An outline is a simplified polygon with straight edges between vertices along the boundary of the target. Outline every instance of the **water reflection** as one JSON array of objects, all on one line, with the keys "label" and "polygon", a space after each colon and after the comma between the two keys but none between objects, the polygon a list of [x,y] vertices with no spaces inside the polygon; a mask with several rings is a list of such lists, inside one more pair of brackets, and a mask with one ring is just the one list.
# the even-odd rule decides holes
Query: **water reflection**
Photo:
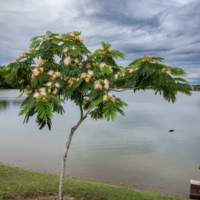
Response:
[{"label": "water reflection", "polygon": [[22,100],[12,100],[8,101],[4,100],[0,100],[0,112],[7,112],[5,111],[13,107],[20,107],[22,102]]},{"label": "water reflection", "polygon": [[[195,93],[191,98],[184,95],[178,95],[178,101],[174,104],[168,103],[160,96],[155,97],[152,91],[140,92],[136,95],[130,92],[126,92],[118,95],[130,105],[125,109],[126,117],[118,116],[115,122],[97,121],[93,121],[88,117],[74,135],[67,160],[67,168],[66,172],[67,176],[112,183],[120,185],[152,190],[158,192],[178,195],[179,196],[188,197],[189,193],[189,179],[195,179],[200,180],[199,165],[200,158],[199,154],[200,150],[199,118],[200,108],[198,103],[200,100],[200,93]],[[23,117],[18,116],[22,99],[17,99],[19,92],[14,90],[4,91],[0,91],[0,102],[2,102],[2,110],[6,111],[0,114],[1,129],[0,136],[0,162],[21,168],[48,173],[53,173],[59,175],[61,158],[70,128],[76,123],[79,118],[78,110],[72,102],[68,102],[64,105],[66,112],[63,116],[55,115],[53,122],[53,126],[51,132],[46,128],[40,131],[32,118],[28,124],[23,125]],[[168,129],[175,129],[174,133],[168,133]]]},{"label": "water reflection", "polygon": [[10,102],[12,106],[13,105],[15,107],[20,107],[23,100],[19,99],[21,100],[14,100]]},{"label": "water reflection", "polygon": [[11,103],[9,101],[1,100],[0,101],[0,112],[5,112],[8,107],[9,107],[9,103]]},{"label": "water reflection", "polygon": [[8,90],[4,90],[0,89],[0,112],[5,112],[11,108],[13,108],[20,107],[22,102],[25,97],[24,95],[23,97],[18,99],[16,95],[20,93],[19,92],[18,90],[12,90],[14,89]]}]

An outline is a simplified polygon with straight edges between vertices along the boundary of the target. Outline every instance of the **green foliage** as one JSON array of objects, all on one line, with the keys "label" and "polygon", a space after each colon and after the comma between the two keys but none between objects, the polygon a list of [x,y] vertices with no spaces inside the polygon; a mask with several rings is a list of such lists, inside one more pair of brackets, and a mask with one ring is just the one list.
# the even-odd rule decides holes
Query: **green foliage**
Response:
[{"label": "green foliage", "polygon": [[111,118],[113,122],[116,119],[117,115],[117,113],[119,113],[124,116],[125,114],[121,108],[123,108],[123,107],[128,105],[126,103],[122,101],[118,98],[115,104],[113,102],[109,102],[104,105],[103,108],[103,114],[104,118],[108,120],[108,122]]},{"label": "green foliage", "polygon": [[63,114],[64,110],[62,105],[65,100],[71,100],[85,112],[89,112],[92,119],[98,119],[115,120],[118,114],[124,115],[123,108],[128,105],[112,94],[112,90],[123,88],[131,88],[135,91],[151,87],[156,93],[159,92],[168,101],[175,102],[177,92],[181,92],[191,96],[187,86],[188,82],[181,77],[186,75],[185,71],[181,68],[168,66],[161,63],[164,59],[163,58],[146,55],[133,61],[126,67],[119,66],[114,59],[119,58],[125,58],[124,54],[118,50],[112,49],[111,44],[102,42],[102,48],[98,49],[91,53],[84,44],[81,37],[81,32],[74,31],[69,33],[59,34],[48,31],[45,35],[37,36],[31,39],[30,50],[27,52],[22,52],[18,58],[3,68],[3,76],[8,78],[14,83],[18,83],[20,88],[21,92],[27,94],[27,98],[23,101],[19,115],[25,115],[24,122],[28,122],[30,117],[36,115],[36,121],[41,129],[46,125],[51,129],[53,113]]},{"label": "green foliage", "polygon": [[35,99],[30,96],[28,96],[22,103],[20,113],[19,111],[19,115],[25,115],[24,122],[25,124],[25,122],[28,123],[29,119],[29,117],[33,115],[35,112]]},{"label": "green foliage", "polygon": [[51,118],[53,117],[52,110],[52,106],[48,101],[38,100],[37,104],[36,104],[37,120],[39,127],[40,125],[40,129],[41,129],[47,124],[50,129],[51,125]]},{"label": "green foliage", "polygon": [[97,99],[92,101],[90,105],[90,108],[94,108],[100,104],[101,102],[102,104],[103,99],[104,98],[100,97]]}]

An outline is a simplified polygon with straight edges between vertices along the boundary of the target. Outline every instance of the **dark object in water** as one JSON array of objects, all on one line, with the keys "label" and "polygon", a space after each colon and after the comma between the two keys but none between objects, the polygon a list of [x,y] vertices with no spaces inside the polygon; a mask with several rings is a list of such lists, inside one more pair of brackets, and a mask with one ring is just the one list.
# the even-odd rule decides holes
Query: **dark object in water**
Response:
[{"label": "dark object in water", "polygon": [[174,129],[171,129],[167,132],[174,132]]}]

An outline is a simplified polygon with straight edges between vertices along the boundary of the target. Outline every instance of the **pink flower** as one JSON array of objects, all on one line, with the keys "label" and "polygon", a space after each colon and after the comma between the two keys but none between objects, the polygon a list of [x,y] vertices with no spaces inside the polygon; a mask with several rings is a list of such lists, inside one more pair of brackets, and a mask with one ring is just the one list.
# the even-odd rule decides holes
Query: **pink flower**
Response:
[{"label": "pink flower", "polygon": [[74,62],[78,64],[79,63],[79,59],[77,58],[73,60],[75,61]]},{"label": "pink flower", "polygon": [[106,95],[103,96],[103,101],[107,101],[108,100],[108,96]]},{"label": "pink flower", "polygon": [[39,88],[39,90],[40,94],[44,94],[45,93],[46,95],[46,91],[45,87],[43,87]]},{"label": "pink flower", "polygon": [[104,81],[104,87],[105,89],[109,89],[109,82],[106,78]]},{"label": "pink flower", "polygon": [[63,49],[63,53],[67,52],[68,51],[68,47],[66,47]]},{"label": "pink flower", "polygon": [[118,74],[115,74],[114,77],[116,80],[118,78]]},{"label": "pink flower", "polygon": [[55,86],[58,88],[60,88],[60,83],[56,82],[58,83],[55,83]]},{"label": "pink flower", "polygon": [[95,81],[94,84],[94,89],[102,89],[102,86],[99,81]]},{"label": "pink flower", "polygon": [[88,74],[90,74],[91,76],[95,73],[91,70],[88,70]]},{"label": "pink flower", "polygon": [[53,70],[49,70],[51,71],[47,71],[49,72],[46,74],[51,75],[55,72]]},{"label": "pink flower", "polygon": [[67,65],[69,65],[71,61],[71,60],[70,56],[67,56],[64,60],[64,64]]},{"label": "pink flower", "polygon": [[87,75],[87,73],[83,72],[85,73],[82,73],[80,77],[81,79],[85,79]]},{"label": "pink flower", "polygon": [[36,62],[36,67],[42,66],[45,62],[46,61],[42,59],[38,59]]},{"label": "pink flower", "polygon": [[37,68],[35,68],[32,70],[33,74],[37,72],[38,72]]},{"label": "pink flower", "polygon": [[99,66],[101,67],[99,68],[103,68],[106,64],[105,62],[101,62]]},{"label": "pink flower", "polygon": [[74,32],[69,32],[69,35],[74,36]]},{"label": "pink flower", "polygon": [[75,50],[77,48],[74,46],[72,46],[72,49]]},{"label": "pink flower", "polygon": [[27,52],[26,51],[22,51],[20,54],[20,58],[21,57],[25,56]]},{"label": "pink flower", "polygon": [[85,97],[84,100],[88,102],[90,100],[89,97]]},{"label": "pink flower", "polygon": [[58,93],[58,89],[56,88],[55,88],[52,93],[52,94],[56,95]]},{"label": "pink flower", "polygon": [[41,73],[36,69],[38,68],[34,68],[32,71],[32,72],[34,76],[37,76]]},{"label": "pink flower", "polygon": [[46,86],[48,86],[48,87],[52,85],[52,82],[48,82],[47,81]]},{"label": "pink flower", "polygon": [[171,70],[169,68],[167,71],[166,69],[166,74],[171,74]]},{"label": "pink flower", "polygon": [[109,66],[110,71],[113,72],[112,66]]},{"label": "pink flower", "polygon": [[37,98],[39,95],[38,91],[37,93],[36,91],[33,95],[34,98]]},{"label": "pink flower", "polygon": [[56,71],[55,74],[56,76],[60,76],[62,74],[58,71]]},{"label": "pink flower", "polygon": [[108,97],[112,98],[111,97],[114,95],[110,92],[108,92]]},{"label": "pink flower", "polygon": [[41,95],[46,95],[46,91],[44,92],[40,92]]}]

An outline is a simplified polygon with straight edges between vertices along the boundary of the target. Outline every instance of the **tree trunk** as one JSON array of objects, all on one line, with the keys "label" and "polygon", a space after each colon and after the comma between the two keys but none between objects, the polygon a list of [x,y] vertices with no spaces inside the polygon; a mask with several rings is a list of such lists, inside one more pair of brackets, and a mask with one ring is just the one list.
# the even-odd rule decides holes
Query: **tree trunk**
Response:
[{"label": "tree trunk", "polygon": [[65,150],[63,154],[61,169],[60,181],[59,188],[59,200],[63,200],[63,194],[64,178],[65,172],[66,160],[68,153],[72,138],[75,131],[79,126],[82,122],[87,116],[91,109],[89,110],[88,111],[84,116],[83,114],[83,110],[81,105],[80,108],[81,115],[80,119],[76,125],[71,128],[71,131],[68,138],[68,141],[67,141]]},{"label": "tree trunk", "polygon": [[59,192],[59,200],[63,200],[63,194],[64,178],[65,172],[66,160],[68,152],[71,142],[75,129],[73,129],[72,127],[71,132],[68,138],[68,141],[67,141],[65,150],[63,154],[62,160],[61,173],[60,177]]}]

